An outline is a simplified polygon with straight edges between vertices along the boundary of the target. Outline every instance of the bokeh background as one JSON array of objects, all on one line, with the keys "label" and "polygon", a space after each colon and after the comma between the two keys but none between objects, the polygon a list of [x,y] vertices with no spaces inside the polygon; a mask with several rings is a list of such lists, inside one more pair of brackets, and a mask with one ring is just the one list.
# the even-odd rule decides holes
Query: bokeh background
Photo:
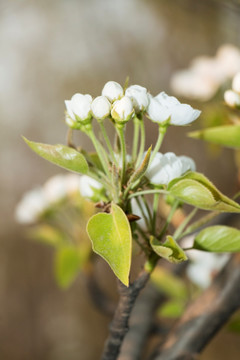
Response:
[{"label": "bokeh background", "polygon": [[[57,168],[41,159],[29,150],[22,140],[21,135],[36,141],[50,143],[64,143],[66,138],[66,127],[64,123],[64,99],[70,99],[75,92],[89,93],[95,96],[99,95],[105,82],[112,80],[124,83],[126,76],[130,76],[130,83],[146,86],[153,95],[163,91],[173,93],[169,86],[171,76],[175,71],[186,67],[194,57],[204,54],[213,56],[220,45],[230,43],[240,47],[240,1],[204,0],[200,1],[186,0],[51,0],[32,1],[28,0],[0,0],[0,188],[1,192],[0,211],[0,358],[6,360],[72,360],[79,359],[90,360],[99,358],[106,335],[109,319],[95,310],[86,292],[84,280],[80,277],[68,291],[59,290],[53,278],[51,249],[26,239],[23,228],[14,221],[14,210],[23,193],[34,186],[42,184],[50,176],[59,172]],[[226,149],[218,158],[210,156],[204,144],[187,138],[185,129],[173,128],[163,145],[163,151],[174,151],[179,155],[189,155],[196,159],[198,170],[209,176],[222,191],[231,195],[236,187],[235,166],[232,151]],[[239,337],[223,331],[205,351],[200,359],[238,359],[240,351]],[[148,144],[155,138],[155,126],[148,124]],[[81,135],[77,140],[84,145],[89,145]],[[202,114],[204,119],[204,104],[201,104]],[[191,129],[197,129],[200,124],[195,124]],[[107,278],[112,279],[105,268]]]}]

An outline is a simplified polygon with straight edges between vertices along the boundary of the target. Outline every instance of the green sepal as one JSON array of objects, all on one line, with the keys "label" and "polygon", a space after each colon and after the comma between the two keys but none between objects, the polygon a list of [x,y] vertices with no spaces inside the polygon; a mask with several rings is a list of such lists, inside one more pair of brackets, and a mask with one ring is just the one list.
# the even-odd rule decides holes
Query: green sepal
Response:
[{"label": "green sepal", "polygon": [[231,227],[225,226],[217,225],[215,226],[211,226],[206,228],[199,232],[194,241],[193,248],[196,249],[211,252],[236,252],[240,251],[240,230]]},{"label": "green sepal", "polygon": [[155,253],[161,257],[165,258],[167,260],[172,263],[180,263],[187,260],[188,259],[186,255],[182,249],[175,241],[172,236],[169,235],[164,243],[160,243],[157,239],[152,236],[150,238],[150,244]]},{"label": "green sepal", "polygon": [[88,165],[86,160],[83,155],[74,149],[64,145],[59,144],[57,145],[51,145],[30,141],[23,137],[24,140],[31,149],[39,155],[45,159],[63,168],[77,173],[86,174],[88,171]]},{"label": "green sepal", "polygon": [[208,210],[226,212],[240,212],[240,205],[226,196],[221,193],[203,174],[195,172],[188,172],[183,176],[173,180],[169,183],[168,188],[169,193],[177,198],[182,201],[189,204],[201,209]]},{"label": "green sepal", "polygon": [[203,130],[195,131],[188,133],[188,136],[193,137],[191,138],[201,139],[208,142],[215,144],[224,146],[232,148],[240,148],[240,125],[227,125],[223,126],[220,126],[208,128]]},{"label": "green sepal", "polygon": [[151,154],[152,146],[150,146],[141,164],[137,170],[133,173],[128,182],[127,186],[129,186],[142,178],[146,172],[149,164]]},{"label": "green sepal", "polygon": [[108,263],[115,274],[124,285],[129,286],[129,275],[131,263],[132,245],[132,235],[130,225],[126,215],[118,205],[112,203],[110,213],[99,213],[91,217],[87,225],[87,231],[92,243],[93,251],[98,254]]}]

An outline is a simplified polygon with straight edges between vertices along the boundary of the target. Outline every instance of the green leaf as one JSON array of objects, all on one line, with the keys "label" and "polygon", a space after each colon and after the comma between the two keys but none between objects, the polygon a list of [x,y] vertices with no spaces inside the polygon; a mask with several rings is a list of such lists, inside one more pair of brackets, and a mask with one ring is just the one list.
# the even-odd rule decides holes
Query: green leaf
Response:
[{"label": "green leaf", "polygon": [[178,178],[173,180],[169,183],[168,188],[169,193],[184,202],[202,209],[209,210],[227,212],[240,212],[240,205],[226,196],[221,193],[204,175],[196,172],[189,172],[180,178]]},{"label": "green leaf", "polygon": [[105,213],[99,213],[90,218],[87,227],[87,231],[92,243],[93,251],[95,252],[105,259],[110,266],[115,274],[121,281],[124,285],[129,286],[129,275],[131,263],[132,241],[132,237],[131,230],[128,219],[122,209],[112,202],[111,207],[111,211],[109,214]]},{"label": "green leaf", "polygon": [[45,224],[37,226],[36,226],[28,231],[28,236],[34,240],[56,247],[63,243],[65,239],[65,237],[63,233],[57,229],[49,225]]},{"label": "green leaf", "polygon": [[27,144],[32,150],[45,159],[65,169],[75,172],[85,174],[88,172],[88,165],[83,155],[74,149],[64,145],[59,144],[57,145],[51,145],[33,142],[23,138]]},{"label": "green leaf", "polygon": [[70,286],[77,276],[84,262],[84,256],[81,256],[79,249],[75,247],[68,246],[59,249],[56,254],[55,261],[55,275],[58,285],[62,288],[66,288]]},{"label": "green leaf", "polygon": [[167,236],[167,240],[163,243],[161,243],[156,239],[152,236],[150,238],[150,242],[151,246],[155,253],[172,263],[180,263],[187,260],[188,259],[186,255],[182,249],[175,241],[171,236]]},{"label": "green leaf", "polygon": [[176,276],[168,270],[162,267],[158,266],[154,270],[151,275],[151,280],[156,287],[161,291],[165,293],[168,296],[173,299],[187,299],[188,295],[188,291],[187,287],[181,278]]},{"label": "green leaf", "polygon": [[179,318],[183,313],[186,305],[185,302],[177,300],[171,300],[164,304],[163,305],[158,312],[159,316],[162,317],[172,319]]},{"label": "green leaf", "polygon": [[195,249],[212,252],[236,252],[240,251],[240,230],[231,227],[218,225],[216,226],[212,226],[202,230],[195,238],[193,248]]},{"label": "green leaf", "polygon": [[240,148],[240,125],[226,125],[228,126],[224,126],[212,127],[207,129],[191,132],[187,135],[193,138],[200,139],[210,142],[211,143],[233,148]]}]

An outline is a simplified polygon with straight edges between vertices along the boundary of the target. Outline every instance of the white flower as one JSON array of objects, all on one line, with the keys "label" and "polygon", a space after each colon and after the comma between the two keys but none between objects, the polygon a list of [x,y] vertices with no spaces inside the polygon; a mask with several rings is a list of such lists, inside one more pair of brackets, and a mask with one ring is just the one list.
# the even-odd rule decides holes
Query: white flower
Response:
[{"label": "white flower", "polygon": [[150,102],[147,110],[148,112],[149,118],[155,122],[162,123],[169,119],[170,119],[170,124],[175,125],[186,125],[192,122],[198,118],[201,112],[199,110],[193,109],[190,105],[186,104],[181,104],[176,98],[172,96],[168,96],[165,92],[162,92],[155,97],[150,99]]},{"label": "white flower", "polygon": [[91,111],[91,107],[92,99],[91,95],[86,94],[86,95],[81,94],[77,93],[77,94],[73,95],[71,99],[72,100],[65,100],[66,109],[69,116],[74,122],[81,121],[79,122],[90,120],[92,116]]},{"label": "white flower", "polygon": [[124,123],[131,119],[134,113],[133,105],[131,100],[129,97],[125,96],[121,98],[121,99],[114,102],[113,105],[111,113],[112,117],[115,121]]},{"label": "white flower", "polygon": [[224,94],[224,99],[227,105],[231,107],[239,107],[240,105],[240,95],[236,92],[232,90],[226,90]]},{"label": "white flower", "polygon": [[[208,252],[196,250],[190,250],[186,252],[188,257],[191,261],[188,266],[186,272],[189,279],[195,284],[200,287],[204,289],[208,287],[211,283],[214,277],[224,266],[227,262],[231,254],[216,254]],[[181,246],[188,248],[192,247],[196,234],[187,237],[181,242]]]},{"label": "white flower", "polygon": [[104,119],[110,115],[111,109],[111,105],[107,97],[103,96],[97,96],[93,101],[91,105],[92,112],[93,116],[97,119]]},{"label": "white flower", "polygon": [[126,89],[125,94],[127,96],[132,100],[135,111],[137,113],[141,111],[145,111],[149,103],[149,97],[147,91],[147,89],[141,86],[137,85],[132,85]]},{"label": "white flower", "polygon": [[240,72],[239,72],[234,76],[232,84],[232,88],[235,92],[240,93]]},{"label": "white flower", "polygon": [[96,192],[98,192],[103,189],[103,185],[94,179],[86,175],[84,175],[80,177],[79,188],[80,192],[82,196],[87,198],[92,199],[94,198]]},{"label": "white flower", "polygon": [[181,156],[177,157],[173,152],[169,152],[164,154],[158,153],[155,156],[152,162],[149,166],[146,173],[146,177],[149,179],[152,184],[157,185],[168,185],[169,182],[176,178],[182,176],[185,172],[189,170],[194,171],[195,169],[195,165],[194,161],[190,158],[185,156]]},{"label": "white flower", "polygon": [[240,49],[235,46],[231,44],[224,44],[218,49],[217,54],[217,60],[221,65],[222,71],[225,75],[226,77],[231,78],[239,71],[240,71]]},{"label": "white flower", "polygon": [[38,220],[38,218],[41,214],[48,206],[48,202],[41,187],[34,189],[26,193],[18,204],[15,210],[15,217],[17,222],[24,224],[29,224],[33,223]]},{"label": "white flower", "polygon": [[205,75],[204,76],[196,71],[190,68],[191,69],[176,72],[171,79],[171,87],[176,94],[186,97],[190,99],[194,99],[202,101],[206,101],[212,98],[216,92],[220,85],[218,81],[214,77],[210,77]]},{"label": "white flower", "polygon": [[104,86],[102,91],[102,95],[108,98],[109,101],[112,102],[118,99],[123,96],[123,90],[122,86],[118,83],[114,81],[108,81]]},{"label": "white flower", "polygon": [[79,180],[80,176],[76,174],[70,174],[62,175],[64,174],[59,174],[54,176],[53,176],[47,180],[47,181],[43,186],[43,191],[45,196],[49,203],[50,204],[59,201],[68,195],[69,195],[74,192],[78,191],[79,185]]}]

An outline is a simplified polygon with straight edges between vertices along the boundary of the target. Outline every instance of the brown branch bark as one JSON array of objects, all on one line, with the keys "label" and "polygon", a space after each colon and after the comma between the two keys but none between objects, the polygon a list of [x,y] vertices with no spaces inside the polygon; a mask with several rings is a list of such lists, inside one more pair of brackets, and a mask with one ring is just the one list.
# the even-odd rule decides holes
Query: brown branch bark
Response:
[{"label": "brown branch bark", "polygon": [[129,326],[129,330],[124,339],[120,354],[117,360],[136,360],[140,359],[146,344],[146,341],[151,330],[153,325],[153,317],[158,307],[166,301],[166,296],[150,284],[148,285],[141,294],[138,298],[133,309],[130,319]]},{"label": "brown branch bark", "polygon": [[116,360],[120,351],[121,346],[124,338],[128,330],[129,318],[133,307],[139,292],[143,289],[147,282],[149,278],[149,273],[143,271],[135,281],[127,287],[119,282],[119,287],[120,299],[111,324],[110,327],[110,332],[107,340],[106,341],[103,353],[101,360]]},{"label": "brown branch bark", "polygon": [[174,328],[167,337],[166,341],[157,350],[151,359],[158,360],[192,360],[196,358],[217,332],[227,321],[230,317],[240,306],[240,254],[236,254],[232,258],[215,279],[212,285],[195,301],[188,307],[183,316],[178,322]]}]

